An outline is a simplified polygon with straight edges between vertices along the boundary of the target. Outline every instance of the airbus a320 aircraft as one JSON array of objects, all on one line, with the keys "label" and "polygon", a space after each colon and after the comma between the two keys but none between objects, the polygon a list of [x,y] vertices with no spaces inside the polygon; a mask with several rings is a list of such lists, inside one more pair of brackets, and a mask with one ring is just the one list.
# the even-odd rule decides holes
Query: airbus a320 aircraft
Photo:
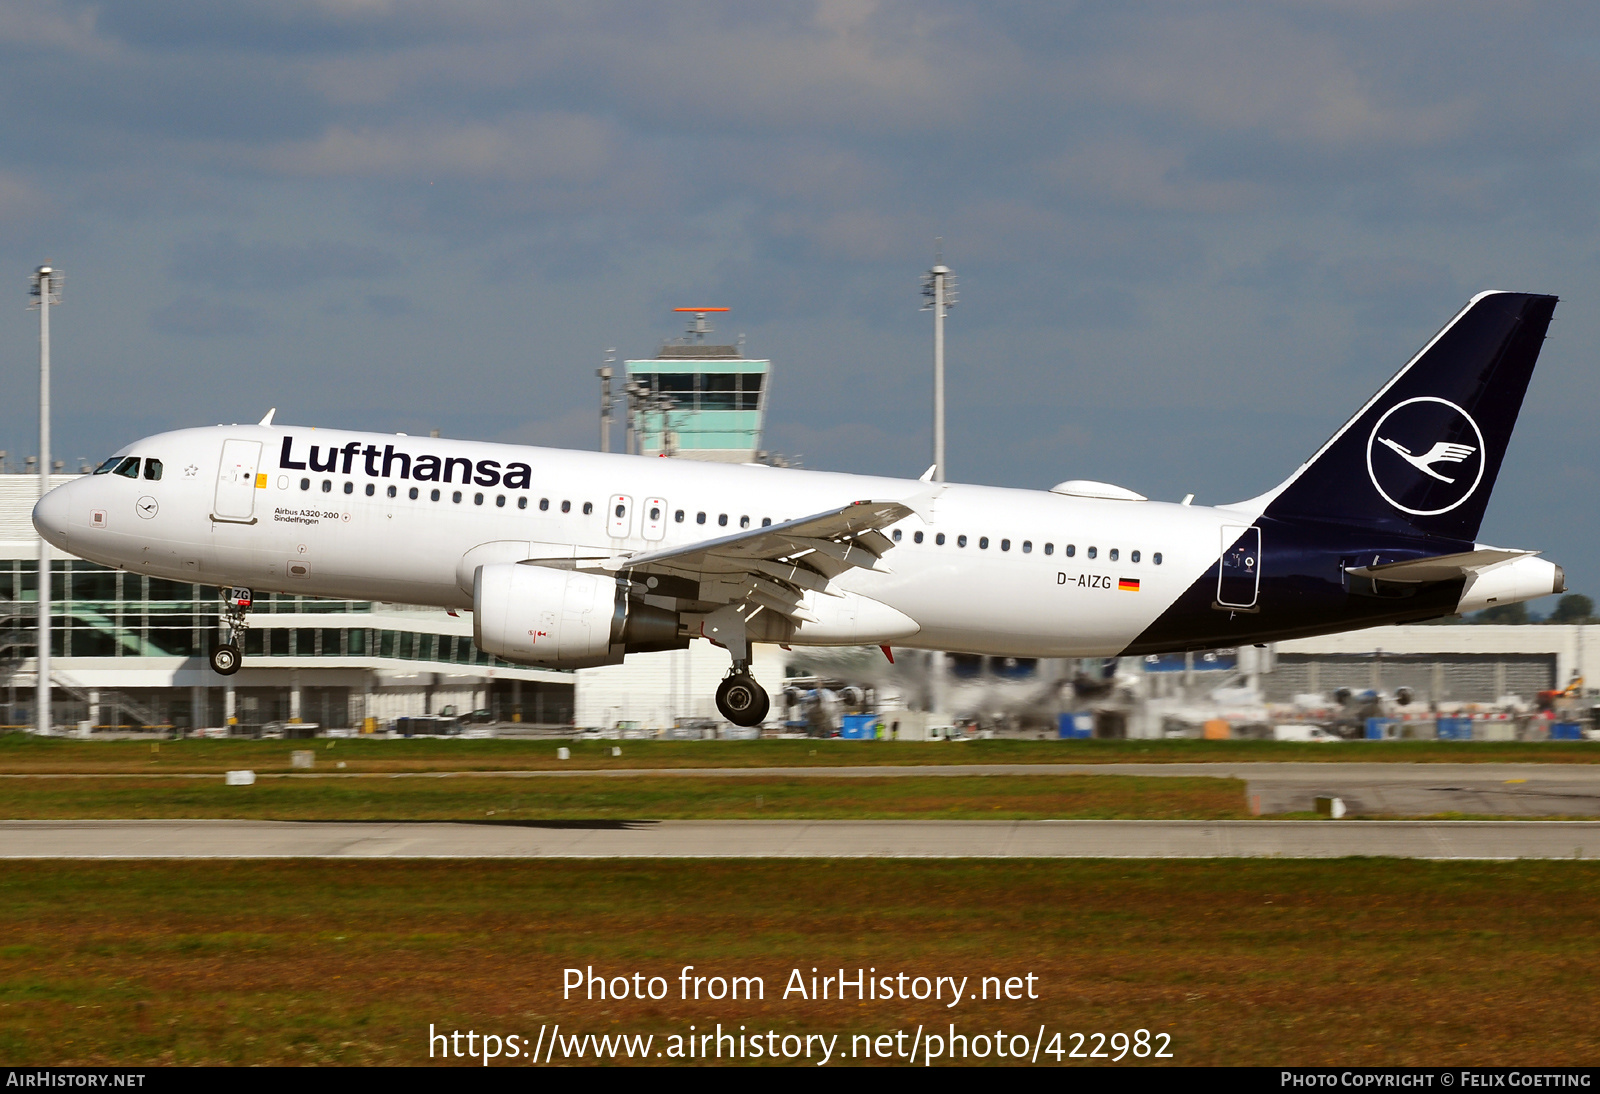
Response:
[{"label": "airbus a320 aircraft", "polygon": [[133,572],[222,586],[230,638],[209,654],[217,673],[237,672],[251,588],[472,610],[477,648],[516,664],[590,667],[707,638],[729,650],[733,666],[716,693],[722,715],[743,726],[764,720],[769,697],[749,673],[749,643],[894,646],[1024,657],[1110,656],[1233,646],[1443,616],[1564,591],[1563,570],[1533,553],[1474,542],[1557,299],[1553,296],[1490,292],[1478,295],[1280,486],[1247,501],[1212,507],[1154,501],[1117,486],[1075,479],[1041,492],[839,474],[274,425],[223,426],[167,432],[128,445],[89,475],[47,493],[32,516],[46,540],[77,557]]}]

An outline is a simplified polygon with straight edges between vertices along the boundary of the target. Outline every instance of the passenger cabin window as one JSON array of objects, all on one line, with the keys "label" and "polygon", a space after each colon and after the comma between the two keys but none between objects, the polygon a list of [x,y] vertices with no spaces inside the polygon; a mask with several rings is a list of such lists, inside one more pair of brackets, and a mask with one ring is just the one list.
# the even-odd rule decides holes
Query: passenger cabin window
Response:
[{"label": "passenger cabin window", "polygon": [[437,488],[435,488],[430,491],[430,499],[435,502],[439,501],[441,497],[441,491]]},{"label": "passenger cabin window", "polygon": [[300,489],[307,492],[310,488],[310,482],[309,478],[302,478],[300,481]]},{"label": "passenger cabin window", "polygon": [[893,530],[892,537],[895,542],[900,542],[902,538],[902,530],[897,528]]},{"label": "passenger cabin window", "polygon": [[924,540],[924,534],[921,530],[914,532],[913,537],[914,543],[921,544]]},{"label": "passenger cabin window", "polygon": [[1139,550],[1135,550],[1130,553],[1130,561],[1133,563],[1139,563],[1141,559],[1141,553]]},{"label": "passenger cabin window", "polygon": [[484,501],[484,495],[480,492],[474,493],[474,504],[481,506]]},{"label": "passenger cabin window", "polygon": [[325,493],[330,493],[332,489],[332,484],[331,480],[323,480],[321,490]]},{"label": "passenger cabin window", "polygon": [[365,489],[365,494],[370,497],[375,495],[375,484],[367,483]]},{"label": "passenger cabin window", "polygon": [[1064,549],[1065,557],[1074,557],[1076,552],[1075,544],[1067,544]]},{"label": "passenger cabin window", "polygon": [[585,502],[582,509],[583,515],[591,515],[593,511],[593,503]]},{"label": "passenger cabin window", "polygon": [[1162,564],[1162,555],[1159,551],[1153,554],[1152,559],[1153,564],[1158,566]]},{"label": "passenger cabin window", "polygon": [[626,513],[626,506],[623,504],[619,504],[615,507],[614,514],[618,519],[624,517]]},{"label": "passenger cabin window", "polygon": [[967,536],[963,534],[957,536],[957,546],[963,548],[967,545]]},{"label": "passenger cabin window", "polygon": [[1119,561],[1119,549],[1111,548],[1108,556],[1110,561]]},{"label": "passenger cabin window", "polygon": [[348,495],[354,493],[354,484],[350,481],[346,481],[344,484],[343,491]]},{"label": "passenger cabin window", "polygon": [[935,539],[936,545],[944,545],[946,541],[946,535],[943,533],[937,533]]},{"label": "passenger cabin window", "polygon": [[397,496],[397,487],[393,485],[388,485],[386,492],[387,497],[394,498]]},{"label": "passenger cabin window", "polygon": [[728,523],[728,514],[719,514],[718,521],[718,526],[726,526]]},{"label": "passenger cabin window", "polygon": [[452,491],[452,502],[458,504],[462,501],[462,491]]},{"label": "passenger cabin window", "polygon": [[527,507],[528,500],[526,496],[519,496],[517,504],[518,509],[525,510]]},{"label": "passenger cabin window", "polygon": [[683,523],[685,519],[685,511],[680,509],[675,511],[674,516],[674,521],[677,523]]},{"label": "passenger cabin window", "polygon": [[740,517],[739,526],[742,528],[749,528],[750,518],[746,515]]},{"label": "passenger cabin window", "polygon": [[130,456],[123,459],[115,469],[114,474],[132,479],[138,479],[140,458]]},{"label": "passenger cabin window", "polygon": [[1028,540],[1023,540],[1021,547],[1022,553],[1031,553],[1032,549],[1032,543]]},{"label": "passenger cabin window", "polygon": [[565,514],[571,512],[571,502],[567,500],[563,500],[561,504],[561,512]]},{"label": "passenger cabin window", "polygon": [[1048,542],[1044,544],[1043,553],[1047,556],[1053,555],[1054,551],[1054,544]]},{"label": "passenger cabin window", "polygon": [[161,479],[163,470],[162,460],[148,457],[145,461],[144,478],[148,480],[157,481]]},{"label": "passenger cabin window", "polygon": [[771,526],[772,522],[771,518],[763,517],[761,523],[761,527],[766,527]]},{"label": "passenger cabin window", "polygon": [[419,489],[416,487],[411,487],[408,492],[409,500],[417,500],[419,496]]},{"label": "passenger cabin window", "polygon": [[1008,539],[1002,539],[1000,545],[1001,551],[1009,551],[1011,547],[1011,541]]},{"label": "passenger cabin window", "polygon": [[1089,546],[1086,553],[1088,558],[1093,559],[1097,557],[1097,546]]},{"label": "passenger cabin window", "polygon": [[989,539],[986,537],[980,537],[979,544],[980,549],[987,549],[989,545]]},{"label": "passenger cabin window", "polygon": [[696,523],[702,525],[706,523],[707,515],[704,511],[696,513]]},{"label": "passenger cabin window", "polygon": [[506,503],[506,499],[504,495],[496,495],[496,507],[504,507]]},{"label": "passenger cabin window", "polygon": [[539,504],[540,511],[547,511],[549,508],[549,498],[541,498]]}]

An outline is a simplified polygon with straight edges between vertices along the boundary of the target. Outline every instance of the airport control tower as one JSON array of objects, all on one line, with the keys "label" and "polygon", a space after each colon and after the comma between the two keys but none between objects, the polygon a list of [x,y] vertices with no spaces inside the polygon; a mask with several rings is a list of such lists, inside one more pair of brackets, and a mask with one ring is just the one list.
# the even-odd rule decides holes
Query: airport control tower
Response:
[{"label": "airport control tower", "polygon": [[745,359],[741,346],[709,344],[706,336],[714,331],[707,322],[708,313],[727,312],[728,308],[676,308],[677,312],[693,315],[684,337],[662,346],[656,358],[626,361],[627,450],[638,454],[735,463],[755,462],[764,458],[762,439],[771,361]]}]

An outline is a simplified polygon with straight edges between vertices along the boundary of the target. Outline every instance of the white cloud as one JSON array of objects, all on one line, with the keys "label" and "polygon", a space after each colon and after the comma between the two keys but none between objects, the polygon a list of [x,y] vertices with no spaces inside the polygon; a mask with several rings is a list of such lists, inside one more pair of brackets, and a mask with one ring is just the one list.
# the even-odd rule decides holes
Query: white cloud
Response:
[{"label": "white cloud", "polygon": [[579,181],[600,174],[613,155],[614,137],[606,123],[582,115],[526,113],[497,119],[458,122],[406,120],[358,128],[342,124],[331,125],[313,140],[282,143],[264,150],[258,158],[267,170],[287,175],[320,177],[459,178]]},{"label": "white cloud", "polygon": [[90,6],[75,6],[41,0],[8,0],[0,5],[0,46],[63,50],[79,54],[105,53],[112,47],[96,34],[97,8]]}]

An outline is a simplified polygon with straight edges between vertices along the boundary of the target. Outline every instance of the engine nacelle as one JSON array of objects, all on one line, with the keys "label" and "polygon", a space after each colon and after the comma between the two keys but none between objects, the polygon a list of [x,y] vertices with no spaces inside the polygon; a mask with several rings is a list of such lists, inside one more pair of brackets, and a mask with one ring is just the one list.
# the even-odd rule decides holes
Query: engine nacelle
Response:
[{"label": "engine nacelle", "polygon": [[519,563],[497,563],[477,567],[474,578],[474,641],[479,649],[512,662],[570,668],[619,663],[626,652],[685,647],[688,640],[679,638],[677,613],[629,598],[627,583],[614,577]]}]

